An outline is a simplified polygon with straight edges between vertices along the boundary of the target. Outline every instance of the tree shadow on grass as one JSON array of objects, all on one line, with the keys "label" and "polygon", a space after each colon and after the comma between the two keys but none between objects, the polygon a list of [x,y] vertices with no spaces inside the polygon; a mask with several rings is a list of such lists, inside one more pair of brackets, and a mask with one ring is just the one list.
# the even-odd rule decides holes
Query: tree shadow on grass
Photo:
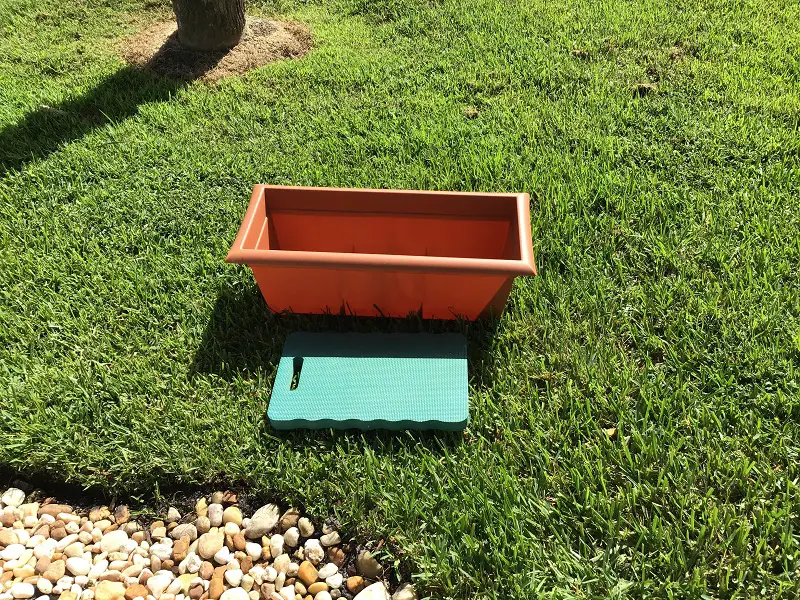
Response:
[{"label": "tree shadow on grass", "polygon": [[[55,106],[42,105],[16,123],[0,130],[0,177],[10,171],[19,171],[31,160],[45,158],[65,144],[80,138],[97,128],[123,120],[136,114],[140,106],[147,103],[165,101],[192,80],[201,77],[224,57],[227,51],[217,51],[209,53],[176,52],[176,42],[173,34],[148,62],[140,67],[126,66],[104,80],[80,97],[68,99]],[[166,77],[159,73],[182,73],[182,77]]]},{"label": "tree shadow on grass", "polygon": [[[499,323],[497,319],[473,321],[423,319],[416,316],[402,318],[345,316],[332,314],[318,315],[275,314],[269,310],[257,286],[243,289],[222,288],[218,295],[201,342],[190,368],[191,375],[214,374],[229,381],[239,377],[261,373],[271,381],[274,377],[286,337],[293,332],[325,332],[440,333],[453,332],[462,333],[467,339],[468,366],[471,387],[482,389],[492,384],[494,367],[492,344]],[[382,453],[391,452],[397,442],[409,436],[430,446],[455,445],[462,439],[462,434],[432,431],[397,432],[381,431],[358,432],[357,437],[363,434],[373,449]],[[328,430],[314,430],[315,441],[331,446],[343,437],[349,438],[355,430],[330,434]],[[267,427],[265,433],[292,442],[302,443],[310,433],[305,430],[283,432]]]}]

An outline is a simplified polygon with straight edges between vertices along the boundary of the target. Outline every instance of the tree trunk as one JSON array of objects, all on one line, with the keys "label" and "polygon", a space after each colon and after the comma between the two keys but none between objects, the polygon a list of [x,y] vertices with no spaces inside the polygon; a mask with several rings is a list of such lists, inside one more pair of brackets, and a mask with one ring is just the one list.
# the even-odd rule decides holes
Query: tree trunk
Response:
[{"label": "tree trunk", "polygon": [[178,40],[182,46],[195,50],[214,50],[228,48],[236,45],[240,40],[245,26],[245,15],[244,0],[173,0],[173,7],[176,17],[178,29]]}]

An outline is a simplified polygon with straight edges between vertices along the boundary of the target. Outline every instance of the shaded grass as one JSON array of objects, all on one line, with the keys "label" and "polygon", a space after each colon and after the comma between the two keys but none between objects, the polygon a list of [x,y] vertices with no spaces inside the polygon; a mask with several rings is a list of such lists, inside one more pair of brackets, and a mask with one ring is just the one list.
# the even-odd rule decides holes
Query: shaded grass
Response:
[{"label": "shaded grass", "polygon": [[[113,52],[114,41],[165,8],[129,3],[0,2],[0,282],[0,460],[6,465],[117,493],[150,497],[164,486],[234,480],[302,504],[321,516],[333,510],[352,533],[389,539],[389,558],[412,566],[422,590],[436,598],[797,597],[799,491],[797,484],[800,341],[800,135],[800,41],[797,3],[663,2],[574,3],[406,0],[256,3],[251,10],[308,21],[317,47],[302,60],[277,64],[217,85],[136,87]],[[275,435],[264,418],[282,339],[304,322],[275,320],[266,313],[248,270],[222,264],[255,183],[530,192],[540,278],[516,282],[507,313],[497,323],[462,326],[470,338],[471,424],[463,436],[327,433]],[[430,323],[312,321],[311,328],[430,329]],[[655,85],[643,98],[632,93],[639,82]]]}]

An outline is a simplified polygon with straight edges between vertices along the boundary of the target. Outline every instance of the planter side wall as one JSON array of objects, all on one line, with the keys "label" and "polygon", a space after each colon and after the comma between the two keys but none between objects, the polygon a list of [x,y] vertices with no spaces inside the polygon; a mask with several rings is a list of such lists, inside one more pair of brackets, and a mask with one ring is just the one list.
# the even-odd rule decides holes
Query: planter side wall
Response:
[{"label": "planter side wall", "polygon": [[289,311],[297,313],[340,313],[344,307],[345,313],[363,316],[382,316],[403,317],[420,312],[423,318],[454,319],[460,316],[471,320],[491,314],[501,315],[514,278],[500,275],[448,274],[430,274],[413,272],[281,267],[251,265],[256,280],[269,308],[276,312]]}]

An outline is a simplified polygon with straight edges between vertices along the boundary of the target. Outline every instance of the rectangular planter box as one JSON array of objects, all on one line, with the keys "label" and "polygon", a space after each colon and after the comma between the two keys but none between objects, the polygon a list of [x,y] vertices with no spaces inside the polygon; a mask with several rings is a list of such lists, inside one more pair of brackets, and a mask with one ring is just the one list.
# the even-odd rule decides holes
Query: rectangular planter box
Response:
[{"label": "rectangular planter box", "polygon": [[257,185],[227,261],[249,264],[269,308],[275,312],[355,314],[361,316],[405,316],[416,312],[424,318],[451,319],[459,317],[470,319],[501,313],[516,275],[536,275],[530,229],[529,198],[527,194],[478,193],[322,188]]}]

